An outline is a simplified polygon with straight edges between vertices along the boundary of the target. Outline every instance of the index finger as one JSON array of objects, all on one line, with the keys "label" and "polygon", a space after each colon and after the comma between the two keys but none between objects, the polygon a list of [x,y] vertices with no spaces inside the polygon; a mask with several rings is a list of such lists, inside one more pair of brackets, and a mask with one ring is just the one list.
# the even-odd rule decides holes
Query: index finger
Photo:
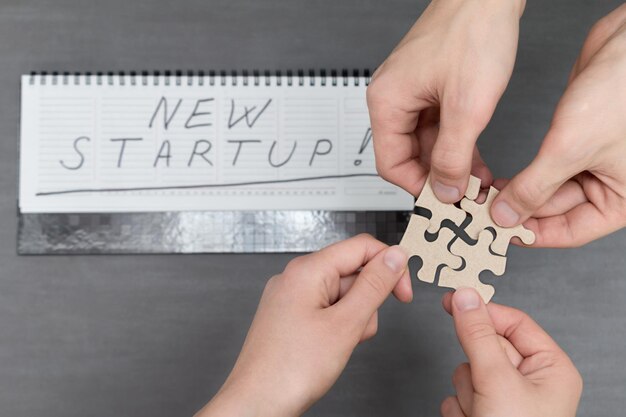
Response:
[{"label": "index finger", "polygon": [[415,132],[418,125],[420,112],[429,107],[429,103],[407,93],[407,86],[397,80],[405,80],[406,75],[384,71],[372,81],[367,90],[367,100],[371,124],[377,169],[382,178],[403,188],[412,194],[417,196],[429,171],[419,163],[418,156],[420,152],[419,145]]},{"label": "index finger", "polygon": [[487,307],[495,327],[497,333],[509,340],[515,349],[525,358],[532,356],[540,352],[551,351],[562,351],[558,345],[530,316],[519,310],[498,304],[490,303]]},{"label": "index finger", "polygon": [[[531,318],[525,313],[519,310],[509,307],[493,303],[487,304],[487,309],[493,322],[496,333],[509,341],[515,350],[525,358],[533,355],[541,351],[548,351],[561,350],[557,343]],[[451,315],[451,308],[452,292],[445,294],[442,300],[443,307]],[[512,361],[515,365],[519,365],[518,361]]]},{"label": "index finger", "polygon": [[339,278],[353,274],[366,264],[377,254],[382,250],[389,246],[384,243],[379,241],[370,235],[366,234],[361,234],[340,242],[331,245],[324,248],[319,251],[297,258],[298,266],[305,270],[308,275],[319,278],[325,278],[330,277]]}]

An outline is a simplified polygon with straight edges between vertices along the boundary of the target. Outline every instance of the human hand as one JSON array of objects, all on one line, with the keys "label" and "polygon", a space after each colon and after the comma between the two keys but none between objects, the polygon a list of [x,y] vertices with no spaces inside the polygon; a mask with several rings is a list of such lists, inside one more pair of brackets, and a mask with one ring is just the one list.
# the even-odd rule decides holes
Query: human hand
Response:
[{"label": "human hand", "polygon": [[508,227],[523,223],[537,234],[534,246],[553,247],[570,247],[582,245],[626,226],[626,119],[624,111],[626,106],[626,3],[598,22],[591,31],[573,68],[568,86],[556,109],[552,124],[534,161],[505,186],[493,203],[491,214],[495,222],[502,226]]},{"label": "human hand", "polygon": [[575,417],[582,390],[582,379],[571,361],[548,334],[529,317],[521,311],[492,303],[485,305],[474,289],[465,288],[444,295],[443,304],[445,309],[452,314],[459,340],[469,360],[455,369],[453,380],[456,396],[447,398],[441,405],[442,417],[484,417],[497,416],[520,417]]},{"label": "human hand", "polygon": [[482,160],[475,144],[479,135],[489,122],[512,74],[517,48],[520,18],[525,6],[525,0],[433,0],[409,32],[375,73],[367,90],[367,97],[374,141],[377,169],[382,177],[415,195],[419,194],[431,169],[433,190],[441,202],[458,202],[465,193],[470,173],[482,179],[482,187],[488,187],[492,181],[491,173]]},{"label": "human hand", "polygon": [[402,287],[399,298],[409,301],[411,297],[406,253],[399,247],[389,247],[367,235],[362,235],[330,246],[316,253],[297,258],[290,262],[283,273],[270,279],[266,286],[254,319],[238,359],[228,379],[215,397],[197,416],[292,416],[299,415],[326,393],[340,375],[357,344],[375,335],[378,324],[377,310],[394,288],[403,283],[409,288]]}]

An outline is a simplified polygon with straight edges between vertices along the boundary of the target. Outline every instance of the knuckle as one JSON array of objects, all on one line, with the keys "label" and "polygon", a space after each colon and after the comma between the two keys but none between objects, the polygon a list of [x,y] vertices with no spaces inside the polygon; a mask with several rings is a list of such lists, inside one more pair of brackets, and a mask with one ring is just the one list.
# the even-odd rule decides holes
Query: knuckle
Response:
[{"label": "knuckle", "polygon": [[281,275],[273,275],[266,283],[263,291],[263,295],[266,295],[275,292],[280,285],[281,277]]},{"label": "knuckle", "polygon": [[388,292],[387,289],[387,285],[383,276],[377,271],[370,271],[363,271],[358,279],[362,279],[367,286],[380,298],[385,298]]},{"label": "knuckle", "polygon": [[552,127],[548,135],[539,152],[540,157],[546,160],[551,161],[559,160],[559,165],[575,168],[581,168],[587,165],[590,160],[594,156],[594,152],[590,151],[590,147],[588,143],[584,143],[576,139],[577,134],[566,128],[557,125]]},{"label": "knuckle", "polygon": [[452,114],[461,117],[463,124],[472,128],[477,132],[482,131],[488,124],[494,112],[498,99],[498,94],[483,92],[480,95],[456,93],[446,97],[445,109]]},{"label": "knuckle", "polygon": [[378,329],[378,325],[379,324],[376,323],[369,325],[366,329],[360,341],[364,341],[372,339],[377,333]]},{"label": "knuckle", "polygon": [[468,169],[465,162],[467,158],[463,153],[456,149],[446,148],[435,149],[431,157],[431,165],[438,175],[448,179],[461,179],[468,171]]},{"label": "knuckle", "polygon": [[516,381],[511,381],[511,375],[505,373],[497,372],[496,368],[492,366],[491,369],[485,369],[486,372],[476,375],[473,379],[476,385],[483,387],[488,391],[496,390],[500,391],[505,390],[515,392],[519,392],[520,387],[516,387]]},{"label": "knuckle", "polygon": [[379,176],[387,181],[392,181],[392,175],[390,175],[390,171],[391,171],[389,166],[381,160],[381,158],[376,157],[375,160],[375,165],[376,171]]},{"label": "knuckle", "polygon": [[591,28],[588,35],[588,39],[597,40],[601,40],[606,38],[610,36],[614,30],[612,23],[611,25],[612,20],[610,14],[598,20]]},{"label": "knuckle", "polygon": [[489,123],[493,114],[495,110],[495,106],[492,102],[497,102],[497,99],[484,98],[484,99],[478,102],[476,108],[468,114],[468,124],[474,128],[475,132],[479,133],[483,131]]},{"label": "knuckle", "polygon": [[267,290],[272,288],[276,286],[277,285],[277,281],[280,279],[280,275],[274,275],[266,282],[265,289]]},{"label": "knuckle", "polygon": [[360,233],[353,238],[356,240],[362,240],[365,244],[370,243],[376,241],[376,239],[371,235],[367,233]]},{"label": "knuckle", "polygon": [[511,190],[512,196],[514,200],[524,209],[531,210],[535,208],[539,203],[542,193],[538,186],[534,182],[528,181],[517,181],[513,186]]},{"label": "knuckle", "polygon": [[382,74],[377,74],[377,76],[371,80],[370,84],[366,87],[366,100],[369,108],[375,107],[374,108],[384,103],[388,100],[388,93],[389,89],[385,87],[386,81]]},{"label": "knuckle", "polygon": [[493,326],[488,323],[484,322],[475,322],[468,325],[465,331],[467,339],[474,342],[481,341],[493,337],[495,333]]},{"label": "knuckle", "polygon": [[300,256],[295,258],[288,262],[287,266],[285,268],[285,274],[289,276],[294,274],[296,275],[303,269],[305,264],[306,264],[306,259],[305,261],[306,256]]}]

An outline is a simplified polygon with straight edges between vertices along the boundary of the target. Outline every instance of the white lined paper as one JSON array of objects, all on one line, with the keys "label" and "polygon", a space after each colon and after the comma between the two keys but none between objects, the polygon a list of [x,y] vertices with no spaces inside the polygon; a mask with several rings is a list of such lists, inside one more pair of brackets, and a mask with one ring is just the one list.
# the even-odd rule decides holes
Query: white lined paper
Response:
[{"label": "white lined paper", "polygon": [[286,82],[243,86],[243,79],[230,78],[224,83],[189,83],[183,78],[179,85],[150,77],[146,83],[132,85],[129,80],[99,84],[85,79],[61,85],[32,81],[29,75],[22,78],[22,109],[20,171],[20,208],[22,212],[109,212],[203,210],[410,210],[413,197],[376,176],[365,96],[365,82],[345,84],[340,77],[337,86],[322,86],[318,79],[313,87],[306,76],[303,85],[288,86]]}]

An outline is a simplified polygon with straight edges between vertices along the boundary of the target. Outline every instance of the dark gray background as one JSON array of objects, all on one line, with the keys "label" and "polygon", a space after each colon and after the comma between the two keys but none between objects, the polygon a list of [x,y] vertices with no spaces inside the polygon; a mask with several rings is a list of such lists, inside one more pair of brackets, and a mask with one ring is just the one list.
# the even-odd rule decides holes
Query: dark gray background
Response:
[{"label": "dark gray background", "polygon": [[[19,118],[19,75],[32,70],[78,71],[163,69],[260,69],[376,67],[424,9],[426,1],[394,0],[289,1],[273,0],[167,1],[131,0],[86,1],[2,0],[0,4],[0,211],[0,416],[190,416],[218,390],[238,353],[266,279],[283,268],[292,255],[123,256],[16,257],[17,137]],[[626,233],[622,232],[577,250],[510,250],[508,274],[499,281],[497,301],[523,309],[535,317],[571,355],[585,379],[586,387],[580,410],[580,416],[623,415],[626,371],[622,365],[626,351]],[[443,290],[417,285],[415,301],[407,306],[390,300],[382,310],[379,337],[358,349],[342,377],[328,395],[308,413],[321,416],[438,415],[439,402],[451,392],[450,373],[463,358],[450,322],[438,303]],[[583,39],[592,23],[622,2],[614,0],[528,0],[516,70],[509,88],[480,144],[484,155],[498,176],[511,176],[530,161],[539,144]]]}]

